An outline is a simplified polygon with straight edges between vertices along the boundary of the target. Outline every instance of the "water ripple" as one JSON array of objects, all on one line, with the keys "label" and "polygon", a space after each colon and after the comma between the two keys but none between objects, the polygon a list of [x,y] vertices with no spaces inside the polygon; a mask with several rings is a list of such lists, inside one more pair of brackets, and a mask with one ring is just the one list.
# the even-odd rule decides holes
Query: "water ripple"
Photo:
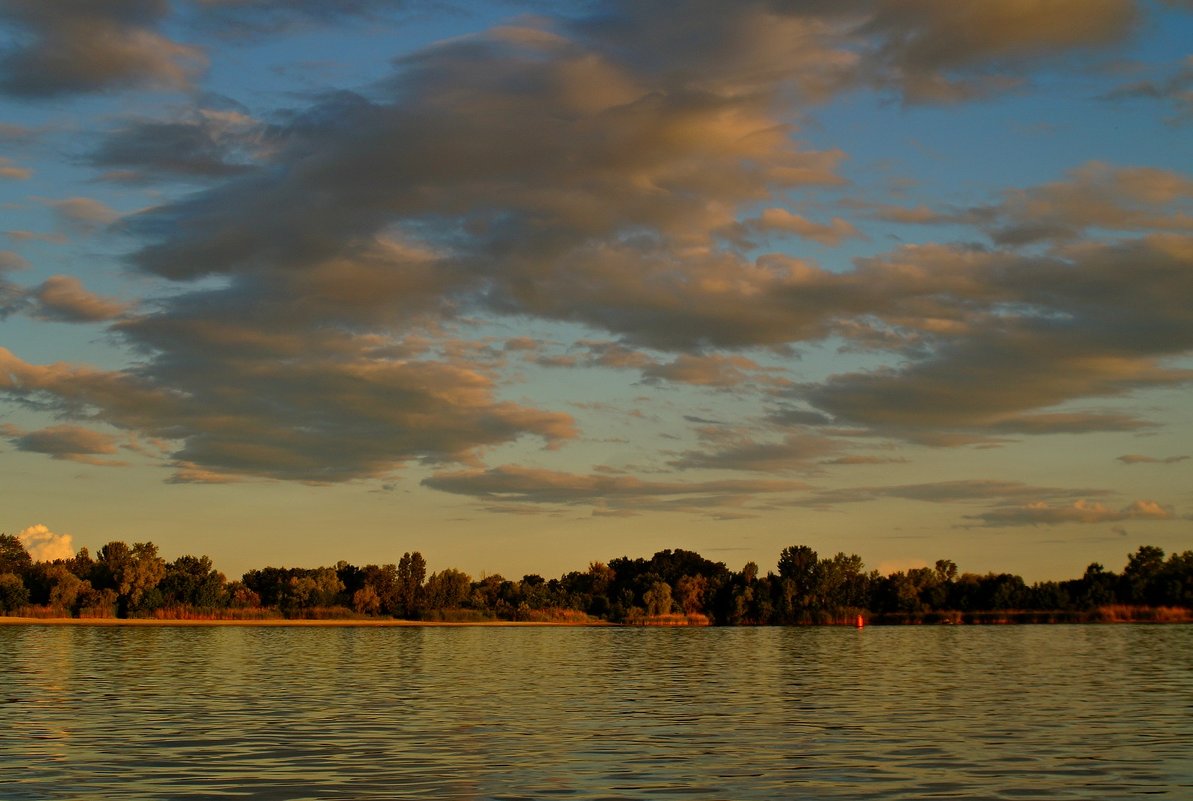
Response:
[{"label": "water ripple", "polygon": [[89,798],[152,799],[578,799],[971,798],[1193,798],[1193,626],[921,627],[874,629],[516,629],[64,628],[0,627],[0,797],[14,801]]}]

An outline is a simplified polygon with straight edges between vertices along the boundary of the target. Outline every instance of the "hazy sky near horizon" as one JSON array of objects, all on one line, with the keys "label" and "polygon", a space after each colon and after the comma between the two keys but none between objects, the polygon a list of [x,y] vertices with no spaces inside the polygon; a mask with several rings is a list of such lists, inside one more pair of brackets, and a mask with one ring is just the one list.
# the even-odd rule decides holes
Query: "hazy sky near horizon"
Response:
[{"label": "hazy sky near horizon", "polygon": [[152,539],[166,557],[206,552],[231,578],[254,566],[387,562],[419,549],[434,569],[554,575],[612,557],[688,547],[737,569],[752,559],[768,570],[787,544],[854,553],[884,572],[949,557],[964,570],[1018,572],[1030,580],[1073,577],[1095,560],[1117,570],[1140,544],[1193,549],[1193,4],[1185,0],[750,0],[738,2],[533,2],[214,0],[0,0],[0,531],[24,535],[36,556]]}]

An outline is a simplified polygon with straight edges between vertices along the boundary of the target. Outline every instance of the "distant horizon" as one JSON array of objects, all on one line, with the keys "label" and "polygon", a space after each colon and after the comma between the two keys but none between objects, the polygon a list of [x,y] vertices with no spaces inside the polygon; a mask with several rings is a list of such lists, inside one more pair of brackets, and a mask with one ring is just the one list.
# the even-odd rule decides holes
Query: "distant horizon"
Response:
[{"label": "distant horizon", "polygon": [[1042,582],[1077,575],[1092,561],[1114,566],[1143,544],[1181,553],[1193,544],[1193,6],[1182,0],[722,2],[368,0],[326,4],[277,0],[141,0],[105,3],[0,2],[0,525],[41,555],[147,540],[175,558],[198,549],[236,575],[263,564],[388,563],[407,550],[467,572],[559,574],[590,561],[683,547],[739,569],[798,541],[824,553],[858,553],[884,573],[951,559],[968,572],[995,570]]}]

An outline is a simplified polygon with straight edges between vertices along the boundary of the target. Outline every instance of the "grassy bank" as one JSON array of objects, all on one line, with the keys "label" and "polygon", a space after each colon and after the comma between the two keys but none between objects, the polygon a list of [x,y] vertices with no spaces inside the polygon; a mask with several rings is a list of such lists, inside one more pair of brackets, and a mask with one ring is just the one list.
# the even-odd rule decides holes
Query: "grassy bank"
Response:
[{"label": "grassy bank", "polygon": [[1193,610],[1184,607],[1115,605],[1108,605],[1089,610],[999,610],[966,612],[958,611],[936,611],[924,613],[887,613],[865,616],[865,623],[877,625],[929,625],[940,624],[951,625],[1050,624],[1147,623],[1193,623]]}]

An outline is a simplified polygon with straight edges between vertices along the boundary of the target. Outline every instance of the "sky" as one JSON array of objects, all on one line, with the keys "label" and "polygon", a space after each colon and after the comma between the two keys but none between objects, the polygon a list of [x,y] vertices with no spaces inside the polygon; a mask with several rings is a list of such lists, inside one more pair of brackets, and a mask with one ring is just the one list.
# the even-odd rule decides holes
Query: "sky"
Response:
[{"label": "sky", "polygon": [[0,0],[0,531],[19,535],[38,559],[117,541],[154,541],[165,558],[206,553],[231,578],[253,567],[385,563],[418,549],[433,569],[556,576],[594,561],[684,547],[738,569],[750,560],[770,570],[786,545],[857,554],[883,573],[949,558],[964,571],[1018,573],[1029,581],[1077,577],[1095,560],[1115,570],[1143,543],[1175,552],[1193,548],[1193,9],[1190,0],[790,0],[573,2],[414,0]]}]

